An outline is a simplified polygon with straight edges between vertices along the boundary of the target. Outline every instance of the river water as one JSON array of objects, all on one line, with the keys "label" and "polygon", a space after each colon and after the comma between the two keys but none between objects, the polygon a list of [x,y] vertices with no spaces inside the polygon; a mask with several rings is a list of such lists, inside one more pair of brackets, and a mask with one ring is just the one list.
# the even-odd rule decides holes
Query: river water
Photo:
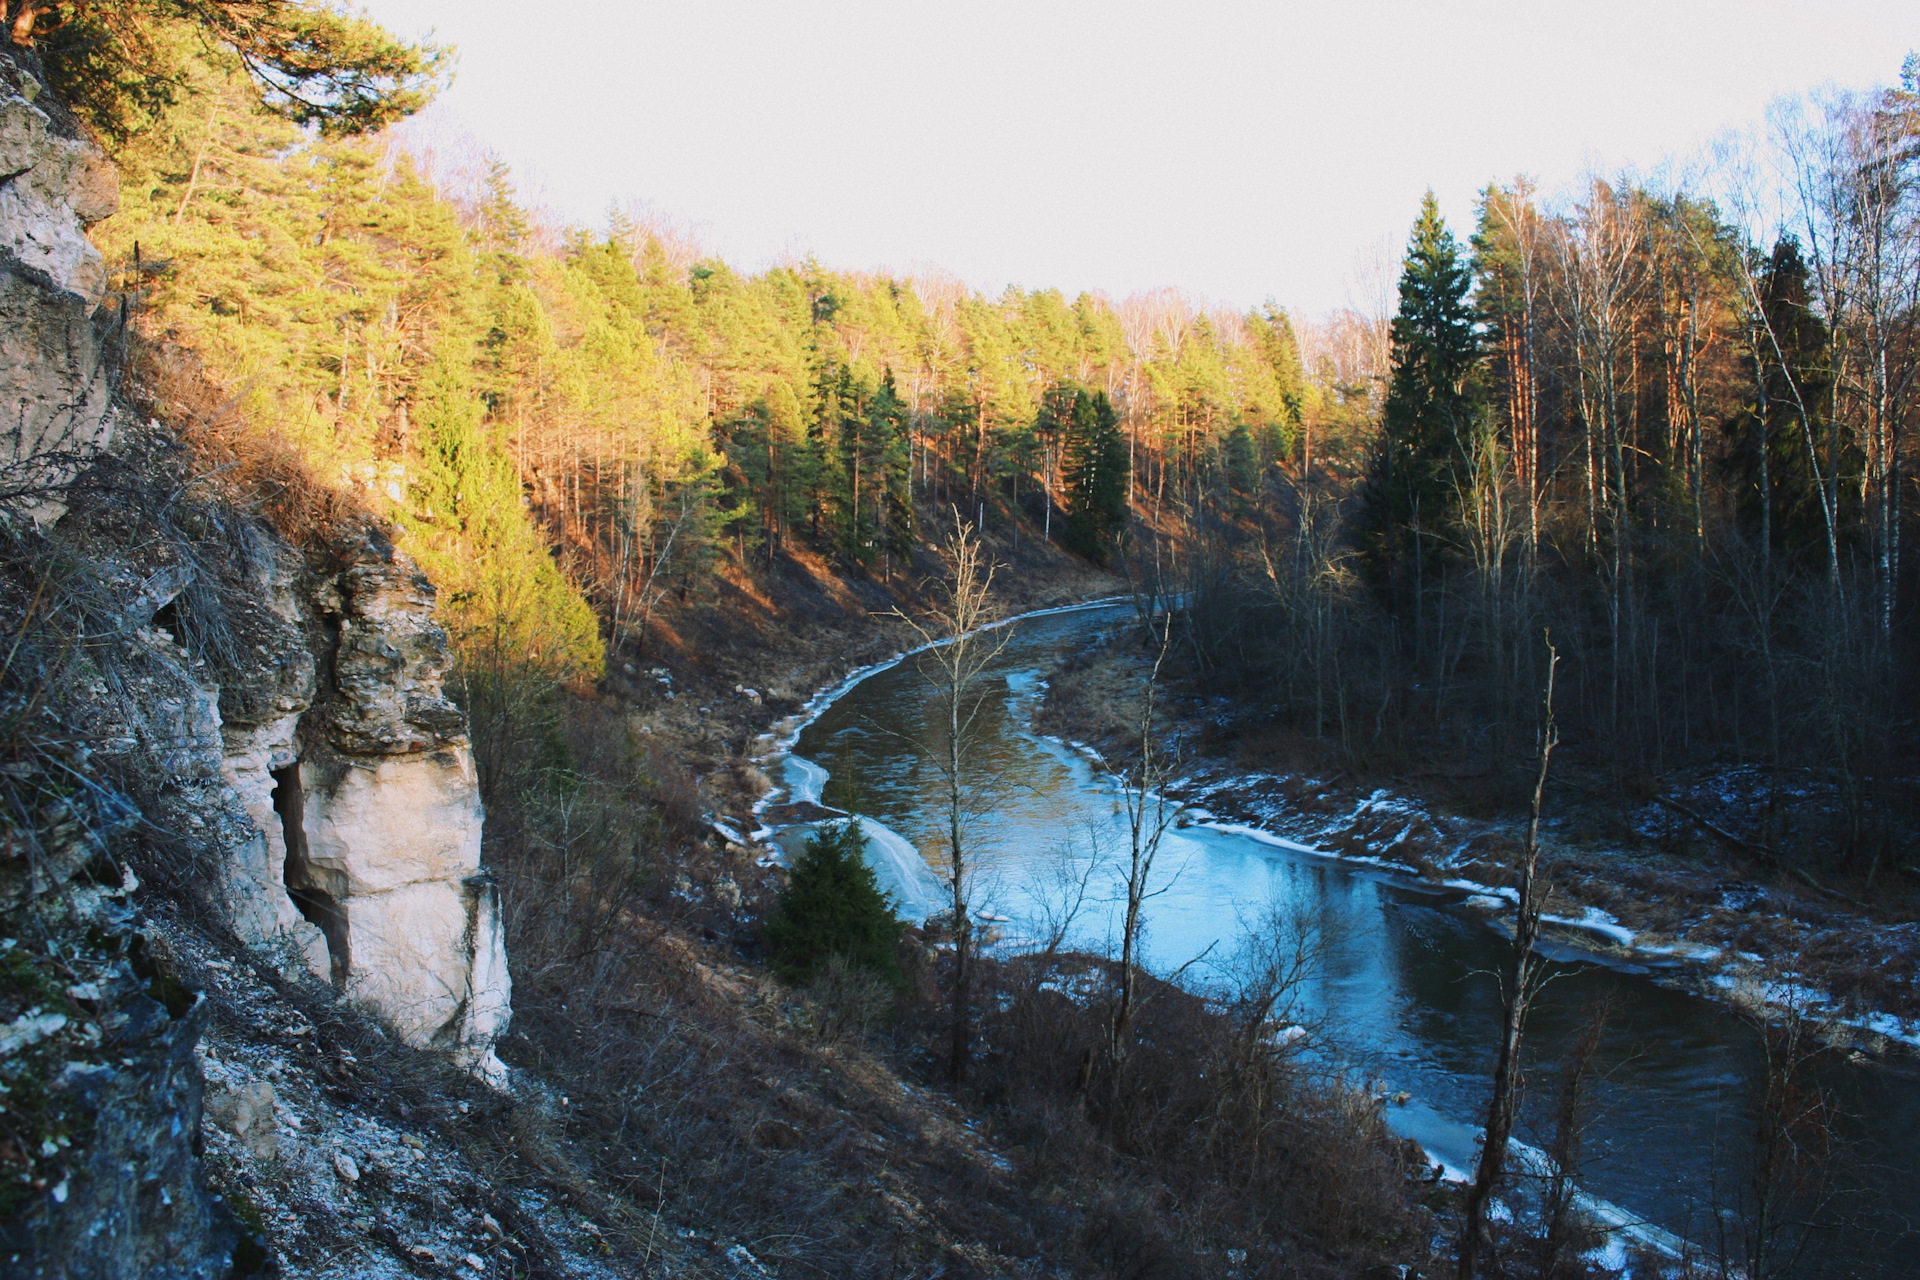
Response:
[{"label": "river water", "polygon": [[[1500,1009],[1496,973],[1507,953],[1507,940],[1457,902],[1463,897],[1268,837],[1189,824],[1169,830],[1160,853],[1145,945],[1148,968],[1202,988],[1231,981],[1232,959],[1247,928],[1279,913],[1320,921],[1324,957],[1300,993],[1303,1018],[1325,1022],[1328,1052],[1406,1102],[1386,1107],[1389,1123],[1455,1172],[1471,1168]],[[1546,1104],[1561,1056],[1598,1001],[1611,1006],[1580,1182],[1602,1210],[1644,1241],[1683,1238],[1710,1247],[1717,1234],[1713,1209],[1737,1199],[1751,1170],[1749,1101],[1763,1061],[1759,1037],[1737,1017],[1646,972],[1560,950],[1529,1027],[1530,1110],[1520,1136],[1544,1146]],[[1089,893],[1069,935],[1073,945],[1102,951],[1116,931],[1112,874],[1101,869],[1126,847],[1126,824],[1113,786],[1082,753],[1036,734],[1029,725],[1045,666],[1129,619],[1130,609],[1112,606],[1054,613],[1019,621],[994,666],[977,762],[984,789],[970,833],[981,874],[972,901],[1009,946],[1045,935],[1083,878]],[[940,909],[941,779],[913,750],[930,707],[930,689],[912,658],[857,680],[805,727],[783,765],[788,796],[861,813],[870,837],[869,857],[905,915],[920,919]],[[1836,1053],[1821,1074],[1847,1110],[1844,1190],[1865,1193],[1835,1211],[1873,1207],[1860,1226],[1819,1236],[1801,1271],[1806,1275],[1920,1276],[1920,1235],[1888,1236],[1903,1208],[1920,1209],[1920,1082],[1904,1070],[1851,1062]]]}]

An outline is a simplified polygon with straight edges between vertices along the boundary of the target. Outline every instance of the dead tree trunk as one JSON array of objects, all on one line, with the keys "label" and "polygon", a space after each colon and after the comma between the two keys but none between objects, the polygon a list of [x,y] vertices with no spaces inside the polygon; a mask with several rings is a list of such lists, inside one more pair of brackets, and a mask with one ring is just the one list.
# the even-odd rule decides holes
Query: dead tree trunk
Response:
[{"label": "dead tree trunk", "polygon": [[1526,841],[1517,862],[1518,898],[1510,964],[1505,980],[1503,1019],[1487,1119],[1485,1138],[1474,1183],[1468,1194],[1458,1260],[1458,1280],[1476,1280],[1486,1243],[1489,1201],[1504,1172],[1512,1129],[1518,1110],[1521,1049],[1528,1010],[1542,982],[1542,962],[1534,950],[1545,895],[1537,879],[1538,842],[1544,787],[1558,735],[1553,710],[1554,680],[1559,654],[1547,639],[1549,660],[1543,700],[1536,775]]}]

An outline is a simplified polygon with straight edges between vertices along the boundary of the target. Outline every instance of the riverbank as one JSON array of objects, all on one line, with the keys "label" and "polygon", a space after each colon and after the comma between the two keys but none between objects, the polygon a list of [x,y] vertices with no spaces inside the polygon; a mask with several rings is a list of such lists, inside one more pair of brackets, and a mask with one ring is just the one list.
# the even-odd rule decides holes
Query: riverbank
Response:
[{"label": "riverbank", "polygon": [[[1355,1075],[1391,1133],[1414,1140],[1452,1168],[1471,1168],[1474,1103],[1485,1077],[1465,1061],[1484,1044],[1477,996],[1448,975],[1484,972],[1497,946],[1483,930],[1483,945],[1434,951],[1426,905],[1438,895],[1396,892],[1383,874],[1351,876],[1314,871],[1308,858],[1270,856],[1255,841],[1190,825],[1168,835],[1144,958],[1152,973],[1169,974],[1201,961],[1192,990],[1223,1011],[1235,1006],[1265,937],[1288,938],[1295,923],[1307,923],[1326,954],[1286,987],[1304,1004],[1264,1029],[1261,1043],[1294,1046],[1303,1029],[1337,1008],[1346,1026],[1328,1027],[1317,1069]],[[1029,731],[1040,688],[1034,673],[1059,649],[1087,651],[1100,631],[1124,626],[1125,603],[1102,611],[1028,618],[987,676],[978,750],[992,763],[994,798],[982,803],[972,839],[990,904],[978,917],[1007,932],[1010,945],[995,954],[1015,970],[1030,958],[1111,947],[1112,857],[1126,835],[1113,829],[1112,792],[1085,755]],[[817,780],[830,776],[838,794],[859,796],[862,814],[916,858],[916,843],[937,860],[940,835],[915,772],[893,745],[918,731],[924,698],[912,665],[889,661],[822,693],[782,777],[799,794],[818,795]],[[1079,1007],[1110,1006],[1106,983],[1047,974],[1042,989]],[[1402,1017],[1410,1002],[1438,996],[1450,1031],[1429,1042]],[[1663,1236],[1642,1222],[1650,1196],[1632,1196],[1638,1212],[1607,1206],[1627,1243]],[[1058,1035],[1058,1015],[1027,1022],[1008,1042],[1023,1052],[1027,1037]],[[1453,991],[1428,990],[1393,958],[1418,951],[1432,982]],[[1629,1099],[1627,1128],[1610,1127],[1606,1144],[1661,1110]],[[996,989],[985,1010],[1016,1007],[1026,996]],[[889,858],[872,857],[887,889],[897,893]],[[1040,1073],[1042,1080],[1076,1077],[1072,1062]],[[1155,1043],[1198,1045],[1183,1032]],[[1076,909],[1085,909],[1077,928],[1065,923]],[[1207,1079],[1231,1079],[1209,1065]],[[1668,1005],[1693,1004],[1670,993]]]},{"label": "riverbank", "polygon": [[[1850,1052],[1906,1064],[1920,1058],[1920,924],[1877,915],[1756,861],[1698,844],[1677,855],[1650,838],[1597,837],[1596,806],[1569,787],[1550,788],[1541,860],[1549,885],[1547,938],[1561,947],[1757,1015],[1797,1014]],[[1179,777],[1167,793],[1188,807],[1181,820],[1280,841],[1293,848],[1387,872],[1448,893],[1444,905],[1499,927],[1510,917],[1514,892],[1508,864],[1525,833],[1524,813],[1509,811],[1469,815],[1416,786],[1382,785],[1323,764],[1310,744],[1264,735],[1254,744],[1231,732],[1238,708],[1201,697],[1176,674],[1158,703],[1157,737],[1182,755]],[[1139,692],[1152,661],[1134,639],[1118,631],[1094,649],[1061,654],[1047,675],[1047,696],[1035,715],[1038,730],[1122,759],[1137,735]],[[1656,823],[1665,807],[1648,802],[1651,813],[1628,814],[1628,832]]]},{"label": "riverbank", "polygon": [[[953,1094],[1003,1144],[1007,1170],[1034,1180],[1065,1216],[1082,1221],[1077,1243],[1056,1237],[1045,1255],[1057,1265],[1079,1253],[1104,1273],[1234,1276],[1420,1274],[1447,1250],[1456,1228],[1458,1187],[1437,1177],[1420,1146],[1392,1133],[1384,1100],[1345,1070],[1307,1061],[1257,992],[1227,1003],[1138,972],[1139,1002],[1122,1054],[1111,1049],[1119,967],[1108,957],[1063,948],[1000,948],[990,946],[973,961],[972,1066],[964,1089]],[[946,1094],[952,937],[937,902],[916,911],[901,956],[911,990],[885,1040],[902,1072],[922,1087]],[[851,731],[870,743],[894,743],[900,727],[852,706],[876,698],[912,717],[922,698],[910,651],[890,654],[823,688],[765,739],[773,765],[811,728],[831,734]],[[826,770],[797,756],[779,761],[787,793],[757,815],[776,827],[838,816],[816,802]],[[1010,619],[1018,643],[1037,627],[1076,625],[1086,611],[1125,602],[1109,594],[1105,599],[1029,610]],[[929,876],[920,851],[894,829],[863,817],[884,887],[901,896],[883,864],[895,850]],[[979,917],[989,936],[1012,921],[983,907]],[[864,814],[892,811],[856,784]]]},{"label": "riverbank", "polygon": [[[570,694],[569,718],[595,721],[642,753],[651,785],[683,839],[667,873],[688,928],[751,949],[756,928],[784,885],[784,871],[750,835],[761,825],[757,807],[774,786],[760,766],[783,724],[794,724],[817,694],[915,644],[915,634],[894,612],[914,614],[926,606],[926,590],[942,571],[935,557],[922,547],[911,565],[886,578],[840,568],[805,550],[784,556],[772,574],[725,574],[706,598],[664,601],[643,646],[610,653],[606,678],[595,688]],[[1111,595],[1121,584],[1111,573],[1011,529],[989,529],[984,540],[1003,569],[995,578],[995,601],[1009,615]]]},{"label": "riverbank", "polygon": [[[551,1082],[580,1196],[619,1187],[624,1247],[651,1247],[654,1230],[701,1235],[719,1257],[758,1260],[732,1273],[875,1275],[1173,1274],[1203,1276],[1416,1274],[1442,1236],[1415,1200],[1448,1192],[1415,1181],[1405,1147],[1383,1130],[1374,1098],[1289,1084],[1298,1105],[1245,1160],[1218,1159],[1231,1132],[1259,1130],[1215,1121],[1216,1140],[1199,1141],[1226,1076],[1183,1054],[1143,1050],[1133,1061],[1141,1087],[1180,1086],[1171,1104],[1129,1110],[1122,1133],[1101,1106],[1137,1094],[1060,1067],[1099,1046],[1109,1015],[1101,1004],[1062,1006],[1057,971],[983,961],[974,976],[977,1070],[961,1090],[945,1078],[946,957],[938,931],[910,931],[902,953],[910,988],[900,996],[842,979],[796,989],[775,983],[755,960],[757,927],[786,873],[755,838],[764,782],[757,759],[855,671],[885,663],[908,644],[881,616],[884,600],[850,587],[845,598],[803,620],[793,604],[709,645],[689,641],[576,702],[563,725],[587,785],[617,789],[619,757],[637,757],[631,787],[659,798],[660,823],[638,839],[653,868],[636,881],[626,860],[589,855],[556,872],[557,821],[504,866],[519,1013],[502,1058]],[[1224,1056],[1238,1042],[1201,1001],[1167,993],[1140,1022],[1170,1044],[1192,1045],[1203,1030]],[[1006,612],[1045,610],[1114,591],[1101,575],[1071,570],[1007,583]],[[1268,1230],[1283,1207],[1298,1229]],[[1028,1035],[1039,1024],[1073,1039]]]}]

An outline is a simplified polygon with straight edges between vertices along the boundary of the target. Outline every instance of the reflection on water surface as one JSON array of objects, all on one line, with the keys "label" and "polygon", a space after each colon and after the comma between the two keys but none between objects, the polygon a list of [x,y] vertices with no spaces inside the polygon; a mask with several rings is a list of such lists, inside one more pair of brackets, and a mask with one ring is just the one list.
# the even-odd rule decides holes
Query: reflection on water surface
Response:
[{"label": "reflection on water surface", "polygon": [[[1497,970],[1506,942],[1483,923],[1442,906],[1444,899],[1376,872],[1234,834],[1189,825],[1167,832],[1145,946],[1149,967],[1166,974],[1204,954],[1185,980],[1198,986],[1221,981],[1244,929],[1279,910],[1311,913],[1326,928],[1326,958],[1305,996],[1309,1011],[1326,1017],[1340,1058],[1412,1100],[1387,1112],[1394,1125],[1454,1168],[1469,1168],[1498,1016]],[[1540,1000],[1530,1027],[1533,1141],[1545,1140],[1540,1113],[1557,1056],[1601,1000],[1613,1009],[1582,1184],[1632,1215],[1697,1240],[1709,1239],[1711,1206],[1739,1181],[1749,1135],[1744,1105],[1759,1066],[1759,1038],[1727,1011],[1651,980],[1567,956]],[[998,662],[975,763],[980,782],[969,836],[981,874],[972,899],[1011,943],[1045,935],[1094,858],[1126,849],[1126,824],[1115,794],[1085,757],[1028,729],[1042,669],[1066,643],[1089,644],[1101,629],[1126,625],[1128,609],[1109,607],[1024,621]],[[914,752],[931,706],[929,690],[911,658],[858,684],[805,729],[785,767],[789,791],[867,816],[876,868],[907,914],[922,917],[941,909],[942,776]],[[1920,1085],[1899,1072],[1834,1062],[1825,1080],[1847,1100],[1853,1182],[1892,1192],[1891,1208],[1920,1205]],[[1849,1231],[1823,1242],[1818,1261],[1833,1275],[1919,1275],[1920,1244]],[[1071,932],[1075,945],[1103,950],[1115,932],[1112,882],[1095,867],[1089,903]]]}]

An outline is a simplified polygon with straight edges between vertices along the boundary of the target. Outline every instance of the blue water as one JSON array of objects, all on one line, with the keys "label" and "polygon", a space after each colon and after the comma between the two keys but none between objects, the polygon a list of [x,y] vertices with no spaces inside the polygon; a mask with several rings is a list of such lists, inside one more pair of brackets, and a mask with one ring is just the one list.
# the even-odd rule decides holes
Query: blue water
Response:
[{"label": "blue water", "polygon": [[[1306,930],[1319,940],[1317,964],[1297,992],[1294,1016],[1321,1036],[1322,1054],[1408,1102],[1387,1106],[1388,1122],[1457,1172],[1471,1168],[1500,1006],[1495,974],[1507,955],[1507,941],[1445,893],[1279,841],[1194,825],[1170,827],[1159,850],[1144,946],[1148,968],[1200,990],[1230,986],[1250,929]],[[1715,1206],[1732,1202],[1749,1166],[1747,1102],[1762,1062],[1759,1036],[1731,1012],[1678,989],[1565,950],[1529,1024],[1531,1102],[1521,1138],[1545,1145],[1544,1114],[1563,1051],[1601,1001],[1611,1008],[1580,1185],[1647,1237],[1713,1242]],[[1127,622],[1131,611],[1119,606],[1042,616],[1020,623],[992,669],[971,774],[977,798],[968,828],[978,874],[970,899],[1004,947],[1035,946],[1057,934],[1070,946],[1107,951],[1117,933],[1116,861],[1129,846],[1120,792],[1084,753],[1034,734],[1030,723],[1043,672],[1057,656]],[[943,903],[944,780],[916,751],[930,705],[930,686],[912,657],[854,683],[803,729],[783,768],[789,795],[859,812],[871,838],[870,860],[905,914],[924,919]],[[1885,1229],[1888,1211],[1920,1203],[1920,1083],[1896,1070],[1849,1064],[1836,1055],[1821,1075],[1856,1118],[1843,1125],[1845,1185],[1879,1194],[1875,1223]],[[1884,1277],[1920,1275],[1920,1236],[1896,1239],[1857,1228],[1822,1236],[1803,1273]]]}]

